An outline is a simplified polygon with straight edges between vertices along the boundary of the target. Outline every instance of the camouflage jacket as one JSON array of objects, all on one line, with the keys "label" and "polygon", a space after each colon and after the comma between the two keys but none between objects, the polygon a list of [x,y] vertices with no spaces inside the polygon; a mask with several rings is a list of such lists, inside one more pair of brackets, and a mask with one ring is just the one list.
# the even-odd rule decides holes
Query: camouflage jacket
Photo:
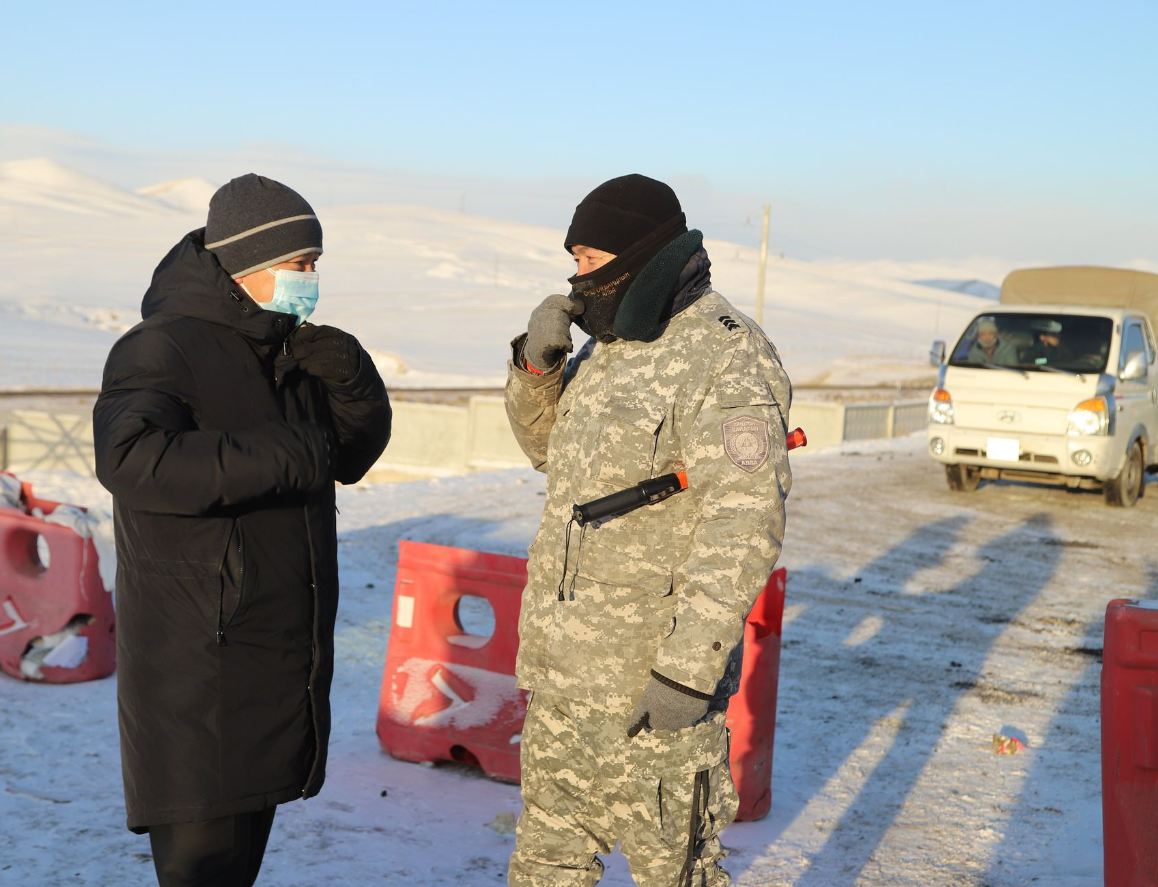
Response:
[{"label": "camouflage jacket", "polygon": [[[536,469],[547,472],[546,500],[541,526],[529,550],[528,582],[522,600],[517,671],[520,686],[629,710],[652,670],[721,700],[735,692],[745,618],[779,557],[785,524],[784,504],[791,482],[785,439],[791,386],[775,348],[760,329],[715,292],[709,292],[672,319],[661,337],[652,342],[618,340],[585,348],[567,365],[537,377],[520,367],[522,339],[516,339],[506,387],[506,409],[518,441]],[[570,524],[572,507],[653,477],[686,469],[689,489],[593,528]]]}]

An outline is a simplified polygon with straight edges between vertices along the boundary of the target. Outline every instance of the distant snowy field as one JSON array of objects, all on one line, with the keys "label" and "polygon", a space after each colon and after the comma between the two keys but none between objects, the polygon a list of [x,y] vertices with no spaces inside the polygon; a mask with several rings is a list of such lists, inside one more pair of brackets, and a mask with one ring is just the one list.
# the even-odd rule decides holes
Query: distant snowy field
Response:
[{"label": "distant snowy field", "polygon": [[[501,384],[508,341],[524,328],[528,313],[547,293],[565,291],[574,266],[562,249],[563,231],[410,206],[316,206],[325,228],[326,253],[321,263],[322,297],[315,320],[344,327],[359,336],[393,386],[460,386]],[[0,387],[96,387],[111,342],[139,319],[140,301],[156,263],[184,233],[202,225],[213,185],[197,178],[164,183],[132,192],[93,179],[44,159],[0,163],[0,260]],[[925,358],[932,338],[956,336],[969,318],[992,299],[953,290],[953,286],[984,293],[1009,270],[1006,263],[979,260],[969,263],[810,262],[772,257],[769,266],[764,324],[796,382],[847,383],[890,382],[930,376]],[[755,246],[715,241],[705,229],[715,285],[744,312],[753,314],[759,254]]]},{"label": "distant snowy field", "polygon": [[[1101,887],[1101,852],[1098,689],[1102,612],[1111,596],[1158,597],[1158,562],[1152,544],[1158,488],[1131,510],[1106,508],[1097,494],[989,483],[973,494],[952,494],[918,437],[844,446],[796,462],[783,564],[789,568],[771,813],[764,821],[736,824],[725,833],[729,871],[749,887]],[[333,732],[328,781],[317,799],[281,806],[260,883],[275,887],[393,883],[457,886],[502,884],[519,802],[517,790],[458,767],[430,767],[396,761],[379,750],[374,729],[400,538],[523,555],[541,514],[543,477],[525,469],[439,480],[339,489],[339,550],[343,591],[337,626]],[[152,875],[148,841],[125,832],[115,720],[115,679],[72,686],[44,686],[0,678],[0,881],[35,885],[144,885]],[[33,475],[39,494],[108,509],[109,499],[94,481],[63,475]],[[1023,736],[1029,747],[1017,755],[997,756],[990,742],[994,733]],[[622,857],[615,856],[604,883],[618,887],[630,884]]]}]

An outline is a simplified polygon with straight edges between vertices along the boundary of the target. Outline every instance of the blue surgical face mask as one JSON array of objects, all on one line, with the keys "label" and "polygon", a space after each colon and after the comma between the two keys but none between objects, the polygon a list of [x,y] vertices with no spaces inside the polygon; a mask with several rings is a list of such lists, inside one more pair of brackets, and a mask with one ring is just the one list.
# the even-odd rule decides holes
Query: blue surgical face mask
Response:
[{"label": "blue surgical face mask", "polygon": [[258,303],[263,309],[297,316],[299,324],[305,322],[314,311],[319,295],[319,274],[315,272],[306,272],[287,269],[265,269],[274,276],[275,282],[273,296],[269,302]]}]

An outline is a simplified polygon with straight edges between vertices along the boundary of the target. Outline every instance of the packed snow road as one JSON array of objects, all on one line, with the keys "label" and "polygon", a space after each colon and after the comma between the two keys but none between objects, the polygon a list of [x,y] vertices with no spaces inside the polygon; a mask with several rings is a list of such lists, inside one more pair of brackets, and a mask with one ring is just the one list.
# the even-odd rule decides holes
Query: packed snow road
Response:
[{"label": "packed snow road", "polygon": [[[1109,509],[1098,495],[1001,483],[967,494],[950,493],[919,437],[796,457],[784,562],[790,572],[782,659],[772,813],[761,822],[736,824],[725,833],[729,869],[739,884],[814,887],[937,885],[1088,887],[1101,884],[1098,688],[1102,610],[1114,596],[1158,597],[1158,553],[1154,549],[1158,486],[1132,510]],[[309,887],[326,883],[502,884],[519,804],[517,790],[458,767],[428,767],[393,761],[377,748],[374,718],[386,644],[398,539],[406,538],[522,555],[535,527],[542,501],[542,479],[528,470],[344,490],[339,495],[343,599],[338,623],[333,735],[328,783],[317,799],[280,808],[260,884]],[[35,685],[0,679],[0,879],[47,885],[149,884],[152,873],[148,842],[124,831],[115,722],[115,680],[69,686]],[[109,502],[94,482],[57,475],[34,477],[39,491],[100,508]],[[1028,746],[1016,755],[996,755],[992,740],[995,733],[1017,736]],[[606,884],[631,883],[618,855],[609,866]]]}]

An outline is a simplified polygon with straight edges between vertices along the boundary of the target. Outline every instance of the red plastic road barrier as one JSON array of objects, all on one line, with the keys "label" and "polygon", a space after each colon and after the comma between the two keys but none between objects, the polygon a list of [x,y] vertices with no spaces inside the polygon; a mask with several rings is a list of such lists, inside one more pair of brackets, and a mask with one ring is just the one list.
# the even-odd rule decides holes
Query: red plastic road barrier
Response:
[{"label": "red plastic road barrier", "polygon": [[1110,602],[1106,610],[1101,688],[1102,753],[1102,780],[1105,887],[1153,887],[1158,884],[1158,602],[1115,600]]},{"label": "red plastic road barrier", "polygon": [[[20,510],[0,508],[0,669],[14,677],[54,683],[66,683],[97,679],[113,673],[115,666],[114,616],[111,595],[104,589],[98,567],[98,555],[91,538],[84,538],[67,526],[49,523]],[[37,507],[45,516],[56,510],[60,503],[34,497],[30,485],[22,484],[23,503],[28,512]],[[35,656],[37,649],[47,650],[43,658]],[[54,649],[45,649],[45,639]]]},{"label": "red plastic road barrier", "polygon": [[[526,710],[526,694],[516,688],[514,678],[519,602],[526,579],[526,559],[406,541],[400,543],[391,633],[380,695],[376,730],[383,749],[399,759],[423,762],[447,760],[478,764],[490,777],[519,782],[519,741]],[[740,799],[739,820],[753,820],[766,815],[771,806],[771,779],[781,631],[787,574],[783,568],[776,570],[751,611],[746,627],[740,689],[730,702],[726,720],[731,734],[731,770]],[[465,633],[458,615],[459,604],[466,595],[486,598],[495,613],[495,632],[490,639]]]},{"label": "red plastic road barrier", "polygon": [[748,821],[762,818],[769,812],[772,799],[771,784],[781,638],[787,576],[786,570],[781,568],[774,571],[748,617],[744,637],[744,653],[739,690],[730,701],[727,713],[727,725],[730,732],[730,768],[740,801],[737,820]]},{"label": "red plastic road barrier", "polygon": [[[400,542],[392,625],[379,703],[377,731],[381,746],[394,757],[414,761],[454,760],[479,765],[489,777],[515,782],[519,779],[520,734],[526,710],[526,694],[516,688],[514,676],[519,605],[526,578],[526,559],[407,541]],[[489,638],[465,632],[458,610],[465,596],[483,597],[494,611],[495,633]]]}]

